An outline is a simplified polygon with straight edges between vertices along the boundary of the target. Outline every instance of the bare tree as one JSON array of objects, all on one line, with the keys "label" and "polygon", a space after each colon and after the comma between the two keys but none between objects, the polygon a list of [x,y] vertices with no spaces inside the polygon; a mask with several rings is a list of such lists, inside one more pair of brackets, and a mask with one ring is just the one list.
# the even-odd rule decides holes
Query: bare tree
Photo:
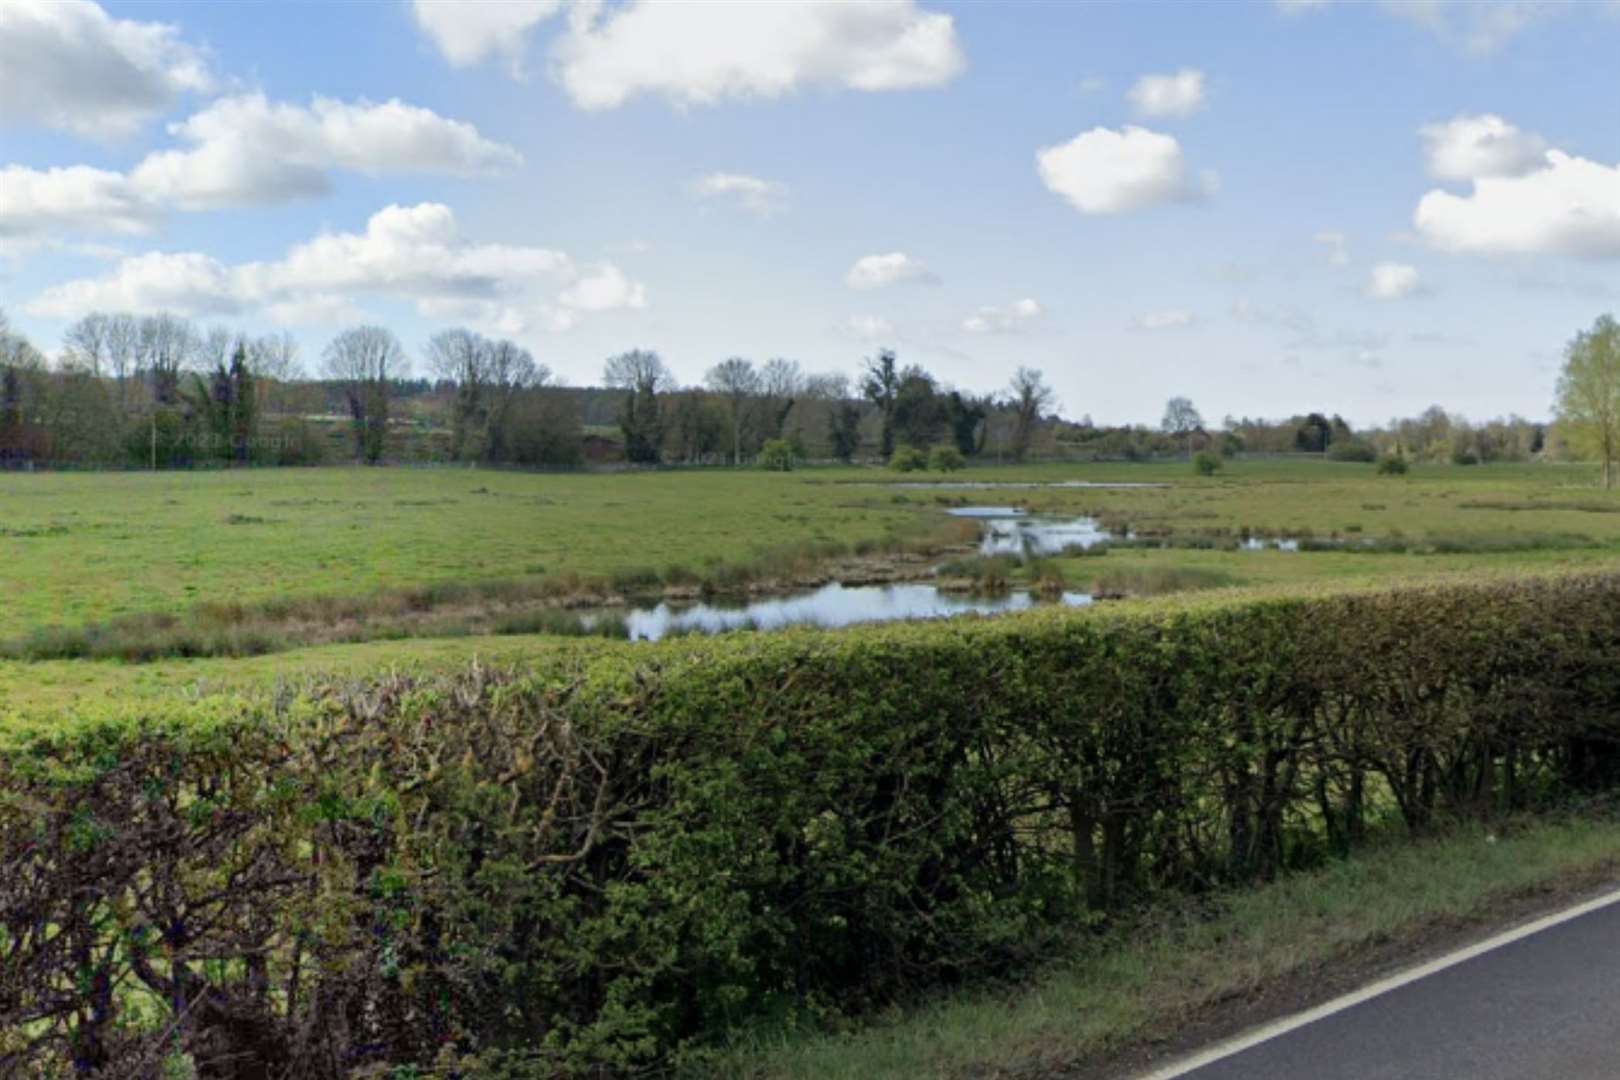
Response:
[{"label": "bare tree", "polygon": [[76,369],[98,377],[111,366],[110,355],[112,325],[113,319],[103,312],[93,312],[82,317],[67,328],[63,340],[63,358],[65,363]]},{"label": "bare tree", "polygon": [[743,407],[747,400],[757,394],[760,388],[760,376],[749,360],[739,357],[731,357],[708,370],[705,381],[710,390],[726,398],[730,409],[734,466],[740,466],[740,455],[742,416]]},{"label": "bare tree", "polygon": [[504,339],[488,343],[485,353],[484,381],[486,386],[482,441],[484,458],[489,461],[505,461],[511,457],[513,439],[511,428],[515,403],[523,392],[545,386],[551,378],[550,368],[536,362],[530,352],[513,342]]},{"label": "bare tree", "polygon": [[1168,400],[1161,422],[1161,429],[1167,434],[1183,436],[1187,439],[1189,458],[1192,454],[1192,436],[1203,427],[1202,417],[1189,398],[1182,396],[1176,396]]},{"label": "bare tree", "polygon": [[428,367],[441,381],[450,383],[454,388],[452,415],[451,455],[459,460],[468,456],[470,445],[484,408],[484,390],[486,359],[489,343],[480,335],[463,327],[443,330],[429,340],[425,353]]},{"label": "bare tree", "polygon": [[299,358],[300,347],[297,340],[289,330],[276,334],[267,334],[256,339],[248,345],[248,364],[255,378],[284,383],[300,379],[303,373]]},{"label": "bare tree", "polygon": [[798,362],[780,358],[773,358],[765,363],[760,370],[760,385],[762,402],[766,410],[764,429],[766,438],[781,438],[788,418],[797,400],[803,393],[804,377]]},{"label": "bare tree", "polygon": [[379,462],[384,450],[388,419],[390,383],[408,373],[408,362],[402,347],[393,333],[383,327],[367,325],[346,329],[328,344],[323,354],[323,366],[326,376],[342,386],[353,424],[357,459],[373,464]]},{"label": "bare tree", "polygon": [[1054,391],[1044,382],[1043,373],[1037,369],[1019,366],[1009,384],[1013,414],[1013,427],[1011,441],[1011,450],[1014,460],[1021,463],[1026,459],[1042,416],[1054,406],[1056,399]]},{"label": "bare tree", "polygon": [[117,313],[108,316],[106,335],[106,354],[108,369],[118,384],[118,402],[121,410],[128,410],[128,380],[138,370],[141,336],[139,320],[133,315],[126,313]]}]

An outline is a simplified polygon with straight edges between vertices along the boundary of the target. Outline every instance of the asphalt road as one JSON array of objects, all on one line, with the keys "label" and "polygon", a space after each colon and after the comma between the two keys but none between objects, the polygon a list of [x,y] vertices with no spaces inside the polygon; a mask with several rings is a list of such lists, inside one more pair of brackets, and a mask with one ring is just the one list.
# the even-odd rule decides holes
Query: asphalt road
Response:
[{"label": "asphalt road", "polygon": [[1189,1073],[1188,1080],[1520,1080],[1617,1080],[1620,1076],[1620,905],[1610,905],[1471,959]]}]

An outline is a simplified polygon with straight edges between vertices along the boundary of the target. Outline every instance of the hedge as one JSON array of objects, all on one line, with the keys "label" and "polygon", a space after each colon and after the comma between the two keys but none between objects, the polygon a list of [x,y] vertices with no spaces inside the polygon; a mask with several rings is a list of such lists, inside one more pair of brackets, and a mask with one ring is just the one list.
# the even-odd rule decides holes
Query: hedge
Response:
[{"label": "hedge", "polygon": [[920,988],[1025,963],[1056,933],[1151,891],[1255,880],[1343,849],[1387,818],[1421,831],[1442,815],[1497,813],[1617,781],[1620,690],[1620,574],[1587,574],[1350,594],[1027,615],[825,633],[798,631],[642,646],[563,644],[525,669],[323,686],[275,701],[176,705],[166,713],[9,734],[0,763],[0,1073],[44,1075],[156,1075],[166,1059],[188,1059],[201,1077],[617,1075],[663,1067],[743,1024],[809,1019],[868,1007]]}]

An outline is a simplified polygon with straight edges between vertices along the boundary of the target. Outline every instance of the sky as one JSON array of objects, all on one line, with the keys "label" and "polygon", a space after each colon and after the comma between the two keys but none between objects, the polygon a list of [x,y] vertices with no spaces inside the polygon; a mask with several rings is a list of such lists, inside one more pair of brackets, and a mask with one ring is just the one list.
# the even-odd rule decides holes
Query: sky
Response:
[{"label": "sky", "polygon": [[996,391],[1019,364],[1043,370],[1068,417],[1155,424],[1168,396],[1188,395],[1208,419],[1331,411],[1366,425],[1440,405],[1472,417],[1548,414],[1563,344],[1620,300],[1620,2],[951,3],[944,0],[736,3],[557,0],[226,4],[0,0],[0,310],[51,354],[71,321],[93,310],[170,311],[253,333],[292,330],[312,373],[329,338],[360,321],[387,324],[416,356],[433,332],[455,325],[518,341],[569,384],[598,382],[605,357],[632,348],[656,349],[684,384],[727,356],[797,359],[806,370],[850,373],[885,346],[964,390]]}]

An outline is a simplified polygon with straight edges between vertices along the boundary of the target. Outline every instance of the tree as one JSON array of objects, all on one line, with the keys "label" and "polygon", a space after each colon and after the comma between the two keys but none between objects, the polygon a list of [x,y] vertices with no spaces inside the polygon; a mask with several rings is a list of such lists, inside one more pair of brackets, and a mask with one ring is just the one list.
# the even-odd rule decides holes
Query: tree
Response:
[{"label": "tree", "polygon": [[980,448],[986,426],[985,422],[993,403],[989,398],[973,398],[953,389],[945,398],[947,421],[956,450],[964,459],[977,453]]},{"label": "tree", "polygon": [[739,357],[731,357],[714,366],[706,373],[705,380],[709,389],[725,398],[729,405],[733,455],[733,466],[740,466],[741,431],[743,406],[749,398],[758,393],[760,388],[760,376],[749,360]]},{"label": "tree", "polygon": [[910,365],[902,371],[892,408],[892,426],[895,438],[905,444],[921,448],[930,446],[939,440],[947,428],[948,420],[945,400],[939,395],[934,377],[918,365]]},{"label": "tree", "polygon": [[1181,436],[1187,438],[1189,459],[1192,453],[1192,435],[1202,428],[1203,422],[1201,416],[1190,400],[1183,396],[1169,398],[1161,423],[1161,430],[1170,435]]},{"label": "tree", "polygon": [[1620,323],[1607,313],[1597,319],[1590,330],[1579,332],[1566,347],[1564,365],[1557,384],[1555,409],[1560,421],[1575,439],[1597,453],[1601,461],[1602,485],[1611,489],[1615,482],[1615,462],[1620,453]]},{"label": "tree", "polygon": [[206,380],[201,374],[193,374],[193,391],[186,396],[194,415],[208,430],[208,446],[217,451],[221,460],[239,465],[249,464],[257,432],[258,413],[255,381],[250,369],[246,341],[238,340],[230,354],[229,366],[220,361]]},{"label": "tree", "polygon": [[179,402],[180,372],[190,364],[199,346],[198,334],[190,321],[167,313],[161,313],[140,319],[135,346],[135,367],[138,374],[143,374],[150,384],[153,403],[159,407],[173,406]]},{"label": "tree", "polygon": [[863,415],[859,401],[851,398],[849,378],[841,374],[822,374],[806,379],[806,396],[824,404],[828,439],[832,455],[838,460],[847,464],[851,462],[860,445],[859,427]]},{"label": "tree", "polygon": [[882,456],[887,459],[892,456],[894,449],[894,419],[895,403],[900,383],[896,355],[892,349],[881,350],[876,360],[869,358],[865,361],[865,370],[861,385],[863,395],[878,408],[881,425],[880,447]]},{"label": "tree", "polygon": [[[485,354],[488,344],[482,336],[463,327],[441,331],[429,340],[425,352],[427,366],[433,374],[454,387],[451,421],[451,457],[459,461],[466,458],[483,410]],[[480,448],[474,448],[470,456],[477,458]]]},{"label": "tree", "polygon": [[384,452],[389,412],[390,383],[408,373],[408,363],[402,347],[392,332],[380,326],[366,325],[346,329],[328,344],[323,354],[323,367],[327,377],[340,384],[351,416],[357,459],[372,464],[379,462]]},{"label": "tree", "polygon": [[761,426],[765,439],[781,439],[789,415],[804,389],[804,377],[798,362],[774,357],[763,365],[759,374],[759,386],[762,405],[765,411]]},{"label": "tree", "polygon": [[1020,366],[1012,378],[1010,386],[1013,421],[1011,449],[1014,460],[1021,463],[1025,460],[1033,441],[1034,434],[1043,414],[1054,406],[1055,393],[1044,381],[1042,372],[1036,369]]},{"label": "tree", "polygon": [[610,358],[604,366],[604,385],[626,391],[620,414],[620,426],[625,438],[626,460],[636,463],[656,464],[661,458],[664,431],[659,394],[673,389],[674,379],[655,351],[633,350]]},{"label": "tree", "polygon": [[63,362],[99,378],[104,370],[111,367],[110,352],[113,319],[104,313],[94,312],[84,316],[69,326],[63,334]]}]

